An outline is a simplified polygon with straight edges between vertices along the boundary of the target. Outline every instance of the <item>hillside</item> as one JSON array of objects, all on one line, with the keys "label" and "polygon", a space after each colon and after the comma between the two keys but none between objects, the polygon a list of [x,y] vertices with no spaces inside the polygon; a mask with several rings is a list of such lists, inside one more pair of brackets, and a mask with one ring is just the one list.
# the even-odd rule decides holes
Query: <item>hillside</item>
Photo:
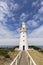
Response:
[{"label": "hillside", "polygon": [[30,54],[37,65],[43,65],[43,53],[40,52],[36,50],[32,50],[28,52],[30,53],[28,54]]},{"label": "hillside", "polygon": [[9,65],[14,58],[18,53],[20,51],[15,51],[14,48],[0,48],[0,65]]}]

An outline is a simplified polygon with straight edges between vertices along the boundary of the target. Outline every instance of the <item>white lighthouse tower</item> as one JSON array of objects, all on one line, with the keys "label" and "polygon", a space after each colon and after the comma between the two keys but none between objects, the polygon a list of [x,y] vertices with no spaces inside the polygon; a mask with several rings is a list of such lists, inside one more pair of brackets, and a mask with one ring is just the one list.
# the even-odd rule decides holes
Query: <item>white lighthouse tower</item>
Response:
[{"label": "white lighthouse tower", "polygon": [[27,38],[27,34],[26,36],[27,31],[25,23],[23,21],[20,31],[20,42],[19,49],[22,50],[28,50]]}]

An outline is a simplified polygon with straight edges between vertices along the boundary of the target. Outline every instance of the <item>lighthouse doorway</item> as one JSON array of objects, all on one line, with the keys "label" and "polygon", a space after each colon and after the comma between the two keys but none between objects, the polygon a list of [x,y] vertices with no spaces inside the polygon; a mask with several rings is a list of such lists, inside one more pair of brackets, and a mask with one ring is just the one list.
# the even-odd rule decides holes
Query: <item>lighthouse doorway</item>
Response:
[{"label": "lighthouse doorway", "polygon": [[23,50],[25,50],[25,46],[23,46]]}]

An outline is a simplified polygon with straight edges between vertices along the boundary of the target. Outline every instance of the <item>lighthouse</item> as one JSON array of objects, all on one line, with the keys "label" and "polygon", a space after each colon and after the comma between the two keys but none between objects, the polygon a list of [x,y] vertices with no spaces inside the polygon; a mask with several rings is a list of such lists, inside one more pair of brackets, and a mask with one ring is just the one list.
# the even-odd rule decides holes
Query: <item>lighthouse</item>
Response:
[{"label": "lighthouse", "polygon": [[23,21],[21,28],[20,29],[20,42],[19,49],[22,50],[28,50],[27,38],[27,32],[26,25]]}]

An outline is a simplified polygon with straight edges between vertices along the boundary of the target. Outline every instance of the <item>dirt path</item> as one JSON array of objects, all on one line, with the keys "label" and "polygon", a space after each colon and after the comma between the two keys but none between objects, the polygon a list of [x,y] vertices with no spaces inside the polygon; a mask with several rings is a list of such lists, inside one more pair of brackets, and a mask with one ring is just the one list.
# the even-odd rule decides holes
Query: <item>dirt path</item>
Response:
[{"label": "dirt path", "polygon": [[19,65],[28,65],[28,60],[27,55],[25,51],[22,52],[22,57],[21,57]]}]

